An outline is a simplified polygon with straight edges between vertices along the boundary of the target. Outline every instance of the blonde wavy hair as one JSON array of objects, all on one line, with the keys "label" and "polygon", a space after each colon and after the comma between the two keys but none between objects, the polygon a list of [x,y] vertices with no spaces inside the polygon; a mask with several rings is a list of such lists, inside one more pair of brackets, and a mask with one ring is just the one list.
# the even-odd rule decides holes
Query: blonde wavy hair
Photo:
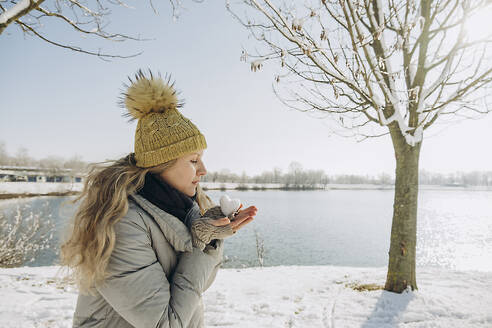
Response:
[{"label": "blonde wavy hair", "polygon": [[[69,277],[77,283],[80,293],[92,293],[91,289],[98,283],[103,281],[107,277],[106,268],[115,244],[115,237],[114,226],[126,213],[128,209],[128,196],[143,187],[146,173],[160,173],[174,165],[177,159],[149,168],[141,168],[136,166],[133,152],[125,157],[114,161],[93,164],[84,183],[82,192],[72,203],[81,202],[67,231],[68,238],[61,244],[61,264],[69,269]],[[202,214],[208,209],[215,205],[198,184],[196,199]]]}]

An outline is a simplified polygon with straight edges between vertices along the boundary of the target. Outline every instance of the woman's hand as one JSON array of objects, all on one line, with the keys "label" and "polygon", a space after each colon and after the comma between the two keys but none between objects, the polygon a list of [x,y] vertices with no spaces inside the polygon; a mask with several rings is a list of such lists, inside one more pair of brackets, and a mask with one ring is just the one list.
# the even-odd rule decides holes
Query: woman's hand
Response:
[{"label": "woman's hand", "polygon": [[214,239],[224,239],[233,235],[240,229],[253,220],[257,212],[257,208],[255,206],[251,206],[246,209],[241,211],[239,209],[243,206],[241,204],[236,215],[234,217],[232,221],[227,217],[215,219],[205,217],[194,220],[191,225],[191,230],[193,246],[200,248],[202,250]]},{"label": "woman's hand", "polygon": [[243,227],[247,224],[254,220],[254,216],[255,216],[257,212],[257,208],[255,206],[251,206],[243,210],[239,211],[239,210],[243,205],[241,204],[238,210],[239,212],[235,215],[234,220],[231,221],[228,217],[221,218],[209,221],[215,226],[224,226],[229,224],[232,229],[234,233]]}]

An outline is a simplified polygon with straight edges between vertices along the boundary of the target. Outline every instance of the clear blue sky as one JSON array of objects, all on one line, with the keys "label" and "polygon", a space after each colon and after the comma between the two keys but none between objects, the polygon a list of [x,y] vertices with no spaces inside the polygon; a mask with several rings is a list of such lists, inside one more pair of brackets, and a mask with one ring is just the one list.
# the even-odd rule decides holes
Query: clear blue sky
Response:
[{"label": "clear blue sky", "polygon": [[[88,161],[120,158],[132,150],[135,123],[127,123],[116,101],[124,80],[139,68],[151,68],[156,71],[171,72],[186,103],[182,112],[196,124],[206,137],[209,147],[204,154],[204,161],[210,171],[226,168],[237,173],[257,174],[276,166],[286,171],[291,161],[298,161],[307,169],[324,169],[328,174],[349,173],[375,174],[394,171],[394,156],[389,136],[365,141],[361,143],[331,134],[326,121],[313,118],[307,114],[285,108],[271,91],[276,68],[271,65],[256,73],[250,71],[249,65],[239,60],[243,44],[253,50],[247,31],[226,12],[223,1],[206,1],[202,4],[186,3],[187,9],[176,23],[172,21],[168,1],[154,1],[160,14],[155,16],[147,2],[141,2],[136,9],[115,10],[107,30],[142,36],[153,40],[142,42],[109,43],[92,38],[82,39],[63,24],[53,24],[47,20],[42,32],[54,39],[66,41],[75,40],[90,51],[100,49],[110,53],[130,54],[145,51],[139,57],[105,62],[95,57],[76,53],[49,45],[32,37],[24,37],[16,26],[10,26],[0,37],[1,86],[0,91],[0,141],[5,142],[9,153],[14,154],[21,145],[27,148],[32,156],[39,159],[48,155],[58,155],[66,158],[78,154]],[[434,127],[425,135],[421,156],[421,169],[446,172],[458,170],[492,170],[492,152],[487,150],[492,139],[492,114],[479,120],[463,122],[450,127]]]}]

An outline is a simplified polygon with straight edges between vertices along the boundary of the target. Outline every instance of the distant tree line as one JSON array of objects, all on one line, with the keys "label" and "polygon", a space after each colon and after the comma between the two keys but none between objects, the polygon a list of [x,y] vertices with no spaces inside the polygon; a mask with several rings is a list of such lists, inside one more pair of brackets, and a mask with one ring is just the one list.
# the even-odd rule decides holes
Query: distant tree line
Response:
[{"label": "distant tree line", "polygon": [[244,172],[240,175],[234,173],[227,169],[216,171],[208,171],[207,175],[200,179],[205,182],[219,182],[244,183],[269,183],[280,184],[293,187],[301,185],[308,187],[313,187],[319,185],[325,186],[328,184],[377,184],[381,185],[394,183],[394,178],[385,172],[377,176],[349,174],[335,175],[328,175],[324,170],[304,170],[300,164],[296,162],[292,162],[289,166],[288,171],[284,173],[280,168],[276,167],[270,171],[265,171],[261,174],[250,177]]},{"label": "distant tree line", "polygon": [[[244,171],[240,175],[232,172],[228,169],[223,169],[219,171],[209,171],[201,180],[205,182],[257,183],[268,183],[281,184],[287,186],[301,186],[312,187],[330,184],[361,184],[394,185],[394,175],[384,172],[377,175],[340,174],[336,175],[329,175],[323,170],[305,170],[301,163],[293,161],[289,165],[286,173],[281,168],[276,167],[269,171],[265,171],[258,175],[250,176]],[[83,161],[79,155],[67,159],[57,156],[50,156],[37,160],[28,155],[27,148],[20,148],[15,155],[9,155],[5,149],[5,143],[0,142],[0,166],[18,166],[37,167],[49,169],[72,169],[81,172],[86,170],[89,163]],[[492,186],[492,171],[480,171],[443,173],[420,170],[419,175],[419,183],[423,185],[458,185],[481,186]]]},{"label": "distant tree line", "polygon": [[[394,185],[394,175],[383,172],[377,175],[340,174],[336,175],[328,175],[324,170],[304,170],[301,164],[297,162],[292,162],[285,173],[277,167],[270,171],[265,171],[261,174],[250,177],[244,172],[240,175],[234,173],[227,169],[213,172],[209,171],[206,176],[202,177],[202,181],[209,182],[255,183],[275,183],[290,186],[304,185],[310,187],[317,185],[338,184],[361,184]],[[445,174],[420,170],[419,179],[420,184],[425,185],[459,185],[482,186],[492,186],[492,171],[483,171],[457,172]]]},{"label": "distant tree line", "polygon": [[247,175],[245,171],[240,175],[232,172],[228,169],[213,172],[209,171],[201,180],[205,182],[220,182],[245,183],[268,183],[281,184],[289,186],[297,186],[301,185],[309,187],[313,187],[316,185],[325,185],[330,183],[330,179],[323,170],[304,170],[299,162],[292,162],[289,166],[288,172],[283,173],[281,169],[277,167],[270,171],[264,171],[261,175],[256,175],[251,177]]},{"label": "distant tree line", "polygon": [[463,172],[459,171],[451,173],[446,174],[433,172],[429,172],[424,170],[420,170],[419,175],[420,184],[433,185],[459,185],[482,186],[492,186],[492,171],[479,171]]},{"label": "distant tree line", "polygon": [[23,147],[19,148],[17,152],[13,155],[8,154],[4,142],[0,142],[0,166],[34,167],[41,168],[45,168],[50,170],[67,169],[71,169],[78,172],[82,172],[86,170],[88,163],[82,160],[81,156],[76,155],[68,159],[61,157],[51,155],[38,160],[30,156],[27,149]]}]

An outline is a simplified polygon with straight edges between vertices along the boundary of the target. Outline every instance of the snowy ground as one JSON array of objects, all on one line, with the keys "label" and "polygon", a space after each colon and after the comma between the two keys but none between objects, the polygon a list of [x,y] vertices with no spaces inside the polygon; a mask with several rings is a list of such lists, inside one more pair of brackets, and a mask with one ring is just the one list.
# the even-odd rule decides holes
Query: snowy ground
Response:
[{"label": "snowy ground", "polygon": [[[350,284],[385,283],[386,268],[360,268],[325,266],[282,266],[277,267],[234,269],[221,269],[213,285],[204,294],[206,327],[301,327],[305,328],[328,327],[353,327],[374,328],[397,327],[446,327],[492,327],[492,297],[490,292],[492,285],[492,272],[464,272],[425,268],[417,268],[419,291],[400,294],[391,293],[380,290],[360,292],[350,288]],[[56,276],[58,266],[6,269],[0,269],[0,327],[70,327],[77,294],[75,287],[64,283]]]},{"label": "snowy ground", "polygon": [[81,191],[83,187],[83,183],[73,183],[51,182],[0,182],[0,194],[36,194],[61,193],[71,191]]}]

